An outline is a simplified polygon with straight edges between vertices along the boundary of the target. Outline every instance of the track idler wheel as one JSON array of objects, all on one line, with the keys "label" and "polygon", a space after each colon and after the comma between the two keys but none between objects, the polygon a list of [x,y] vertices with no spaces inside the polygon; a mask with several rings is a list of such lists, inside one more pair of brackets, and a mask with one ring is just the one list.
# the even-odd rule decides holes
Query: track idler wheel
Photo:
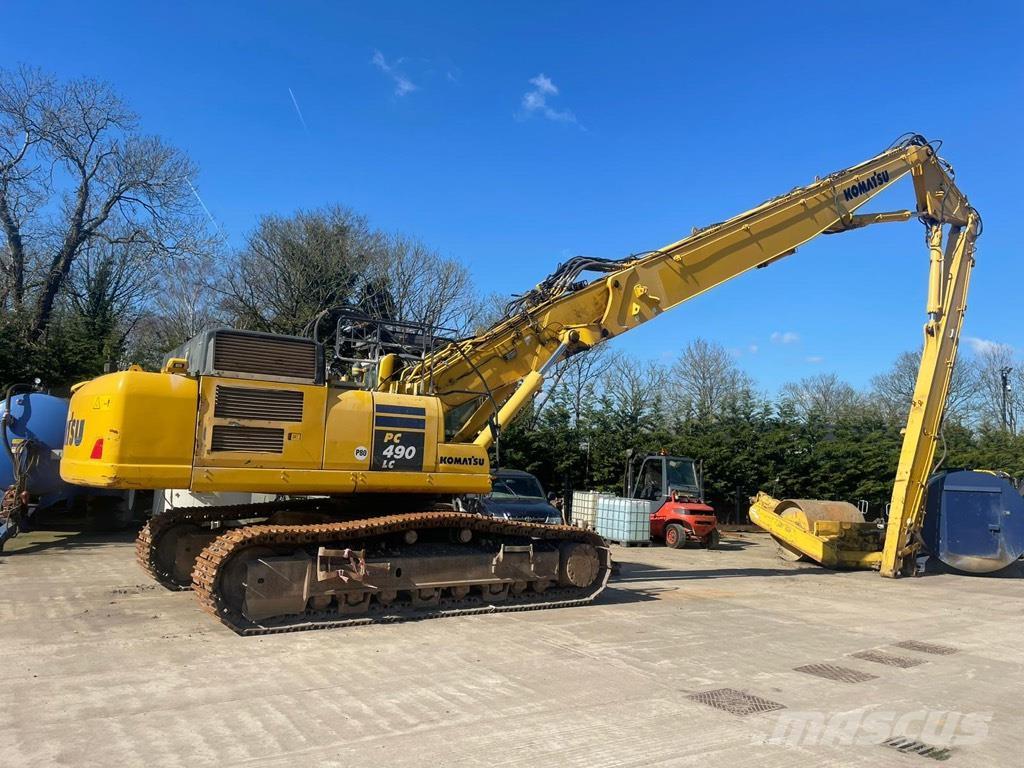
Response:
[{"label": "track idler wheel", "polygon": [[191,583],[192,572],[196,558],[212,537],[202,526],[189,522],[183,522],[174,525],[162,533],[157,543],[154,554],[155,566],[180,588],[187,588]]},{"label": "track idler wheel", "polygon": [[238,554],[228,563],[222,578],[222,588],[226,605],[240,613],[245,612],[247,607],[246,602],[248,567],[250,563],[268,557],[273,557],[275,553],[273,549],[266,547],[252,547]]},{"label": "track idler wheel", "polygon": [[582,588],[591,585],[597,577],[600,567],[600,561],[596,548],[590,544],[566,542],[560,545],[559,582],[560,586],[569,586]]}]

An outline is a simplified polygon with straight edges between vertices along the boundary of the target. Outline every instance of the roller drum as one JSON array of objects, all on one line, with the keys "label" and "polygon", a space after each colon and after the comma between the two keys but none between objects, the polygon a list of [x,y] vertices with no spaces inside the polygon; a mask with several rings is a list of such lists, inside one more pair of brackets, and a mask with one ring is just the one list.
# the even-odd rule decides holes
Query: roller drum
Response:
[{"label": "roller drum", "polygon": [[[857,507],[847,502],[812,499],[788,499],[782,501],[776,509],[778,515],[808,532],[813,532],[815,522],[826,521],[861,523],[865,522],[864,516]],[[778,538],[773,536],[778,548],[779,557],[792,562],[809,559],[798,550]]]}]

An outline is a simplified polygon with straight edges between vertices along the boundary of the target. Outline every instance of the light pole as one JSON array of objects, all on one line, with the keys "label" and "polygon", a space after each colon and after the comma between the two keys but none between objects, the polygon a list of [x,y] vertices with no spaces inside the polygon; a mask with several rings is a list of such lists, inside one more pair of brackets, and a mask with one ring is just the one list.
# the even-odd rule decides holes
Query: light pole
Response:
[{"label": "light pole", "polygon": [[1007,366],[1000,369],[1001,387],[1001,399],[1002,425],[1004,431],[1010,431],[1010,427],[1012,416],[1010,412],[1009,395],[1011,391],[1011,386],[1009,376],[1012,371],[1012,367]]},{"label": "light pole", "polygon": [[586,456],[584,479],[584,484],[586,488],[589,488],[590,457],[590,445],[589,441],[581,441],[579,444],[579,448],[581,452],[585,452]]}]

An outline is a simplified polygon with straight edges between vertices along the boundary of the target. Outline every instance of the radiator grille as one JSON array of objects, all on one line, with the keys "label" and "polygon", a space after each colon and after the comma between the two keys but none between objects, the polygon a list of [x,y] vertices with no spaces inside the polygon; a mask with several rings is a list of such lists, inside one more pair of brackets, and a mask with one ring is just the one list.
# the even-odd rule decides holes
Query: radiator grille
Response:
[{"label": "radiator grille", "polygon": [[301,422],[303,415],[303,392],[292,390],[264,389],[222,386],[216,386],[214,414],[216,418]]},{"label": "radiator grille", "polygon": [[214,343],[214,369],[221,372],[232,372],[285,377],[315,381],[317,377],[317,345],[311,340],[250,335],[237,332],[225,331],[217,333]]},{"label": "radiator grille", "polygon": [[284,429],[226,425],[215,425],[212,432],[211,451],[270,453],[283,454]]}]

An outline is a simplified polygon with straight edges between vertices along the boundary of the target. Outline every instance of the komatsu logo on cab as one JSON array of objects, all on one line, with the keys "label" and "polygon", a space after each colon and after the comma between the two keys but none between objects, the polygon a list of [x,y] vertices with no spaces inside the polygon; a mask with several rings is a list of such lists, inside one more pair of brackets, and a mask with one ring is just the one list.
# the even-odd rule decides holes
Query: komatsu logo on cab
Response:
[{"label": "komatsu logo on cab", "polygon": [[843,190],[844,200],[849,201],[867,193],[890,181],[890,175],[888,171],[880,171],[865,179],[859,181]]},{"label": "komatsu logo on cab", "polygon": [[451,456],[443,455],[439,457],[439,464],[466,466],[484,466],[484,459],[478,457],[464,456]]}]

